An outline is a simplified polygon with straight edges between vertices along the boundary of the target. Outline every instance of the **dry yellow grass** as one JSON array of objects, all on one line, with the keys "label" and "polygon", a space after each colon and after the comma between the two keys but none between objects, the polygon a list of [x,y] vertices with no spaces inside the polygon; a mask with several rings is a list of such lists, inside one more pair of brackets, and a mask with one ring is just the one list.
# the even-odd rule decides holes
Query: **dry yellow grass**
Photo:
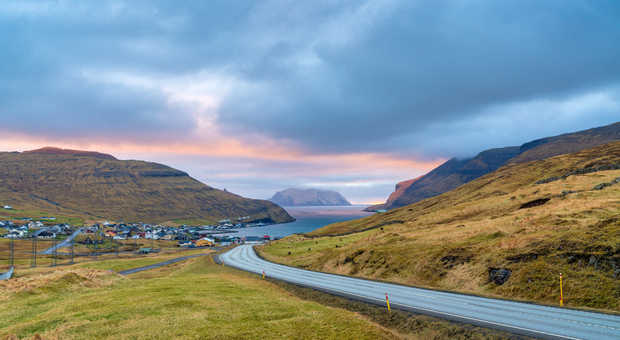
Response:
[{"label": "dry yellow grass", "polygon": [[[564,273],[566,280],[565,292],[567,305],[620,311],[620,183],[594,191],[593,186],[620,178],[620,170],[599,171],[541,184],[535,182],[553,176],[560,176],[573,170],[608,164],[620,164],[620,143],[612,143],[581,152],[523,164],[509,165],[447,193],[415,204],[358,220],[333,224],[304,236],[293,236],[273,243],[260,249],[261,254],[270,260],[311,269],[386,280],[415,285],[555,304],[559,299],[558,274]],[[510,279],[502,285],[489,282],[489,268],[506,268],[512,271]],[[520,210],[522,204],[541,198],[550,198],[547,204]]]}]

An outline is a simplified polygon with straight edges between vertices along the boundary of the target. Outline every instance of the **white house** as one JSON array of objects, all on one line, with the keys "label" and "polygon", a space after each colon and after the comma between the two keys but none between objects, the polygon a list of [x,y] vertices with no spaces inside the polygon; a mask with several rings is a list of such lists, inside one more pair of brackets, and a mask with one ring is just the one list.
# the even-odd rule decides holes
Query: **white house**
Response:
[{"label": "white house", "polygon": [[12,207],[8,205],[4,205],[3,208],[8,210],[13,209]]}]

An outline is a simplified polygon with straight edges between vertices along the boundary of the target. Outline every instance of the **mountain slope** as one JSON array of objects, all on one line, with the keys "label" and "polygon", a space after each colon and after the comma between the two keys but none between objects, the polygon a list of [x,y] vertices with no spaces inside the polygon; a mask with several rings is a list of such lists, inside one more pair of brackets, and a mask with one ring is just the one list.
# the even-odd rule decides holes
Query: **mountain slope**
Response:
[{"label": "mountain slope", "polygon": [[543,159],[558,155],[575,152],[614,141],[620,140],[620,123],[615,123],[610,125],[597,128],[540,139],[526,143],[519,147],[508,147],[483,151],[474,158],[461,160],[454,158],[449,160],[409,185],[394,192],[385,204],[371,207],[367,210],[391,209],[407,205],[449,191],[483,175],[494,171],[506,163],[519,163]]},{"label": "mountain slope", "polygon": [[261,254],[269,260],[310,269],[486,295],[556,304],[558,300],[558,273],[564,273],[566,305],[620,310],[620,220],[620,141],[582,151],[526,163],[512,163],[448,192],[410,205],[356,220],[332,224],[305,235],[294,235],[264,247]]},{"label": "mountain slope", "polygon": [[270,200],[275,203],[285,206],[327,206],[352,205],[339,193],[334,191],[311,189],[300,189],[290,188],[276,193]]},{"label": "mountain slope", "polygon": [[285,222],[293,220],[282,208],[268,201],[249,199],[210,187],[190,177],[187,173],[156,163],[128,160],[117,160],[113,156],[97,153],[49,148],[22,153],[12,152],[0,153],[0,203],[11,205],[17,209],[43,213],[79,216],[89,220],[108,219],[128,221],[160,222],[184,219],[211,221],[226,218],[249,216],[254,220],[266,220],[276,222]]}]

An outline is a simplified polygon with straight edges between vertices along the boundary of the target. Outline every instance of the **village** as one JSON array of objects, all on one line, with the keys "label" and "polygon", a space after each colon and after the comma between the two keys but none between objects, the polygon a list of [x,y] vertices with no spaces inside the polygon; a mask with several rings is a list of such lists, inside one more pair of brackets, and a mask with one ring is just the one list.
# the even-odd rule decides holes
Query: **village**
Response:
[{"label": "village", "polygon": [[141,223],[120,223],[106,222],[82,226],[76,226],[63,223],[54,224],[55,217],[29,218],[19,218],[11,220],[0,220],[0,237],[12,239],[34,239],[63,240],[81,234],[74,242],[89,245],[113,241],[120,242],[133,240],[176,241],[178,247],[194,248],[199,247],[220,245],[224,246],[232,244],[247,243],[259,243],[273,239],[268,234],[261,237],[238,237],[233,235],[238,231],[234,229],[261,227],[269,224],[261,222],[244,222],[250,219],[246,216],[237,218],[234,224],[231,219],[224,219],[213,225],[191,226],[187,225],[175,226]]}]

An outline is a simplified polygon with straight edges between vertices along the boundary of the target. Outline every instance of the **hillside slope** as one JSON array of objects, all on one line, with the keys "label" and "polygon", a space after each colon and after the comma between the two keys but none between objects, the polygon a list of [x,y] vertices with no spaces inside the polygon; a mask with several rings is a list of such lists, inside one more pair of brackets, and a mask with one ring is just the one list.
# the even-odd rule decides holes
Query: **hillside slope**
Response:
[{"label": "hillside slope", "polygon": [[277,204],[285,206],[328,206],[351,205],[340,193],[334,191],[313,189],[300,189],[290,188],[276,193],[275,195],[269,200]]},{"label": "hillside slope", "polygon": [[561,271],[565,278],[565,298],[568,305],[620,311],[620,141],[579,152],[531,162],[510,164],[449,192],[403,207],[357,220],[333,224],[306,235],[291,236],[262,248],[262,255],[270,260],[311,269],[485,295],[552,303],[558,303],[558,276]]},{"label": "hillside slope", "polygon": [[408,185],[402,186],[392,194],[385,204],[369,207],[368,211],[375,211],[379,209],[391,209],[407,205],[455,189],[461,185],[497,169],[507,163],[519,163],[543,159],[558,155],[576,152],[599,145],[620,140],[620,123],[615,123],[610,125],[577,132],[539,139],[524,144],[519,147],[510,147],[487,150],[482,152],[473,158],[461,160],[454,158],[449,160],[422,177]]},{"label": "hillside slope", "polygon": [[249,199],[210,187],[192,178],[186,173],[160,164],[141,161],[119,160],[109,155],[80,151],[46,148],[23,153],[11,152],[0,153],[0,203],[10,205],[19,210],[42,214],[79,216],[87,220],[109,219],[130,222],[161,222],[179,220],[215,221],[219,219],[250,216],[252,220],[266,220],[276,222],[285,222],[293,220],[282,208],[268,201]]}]

